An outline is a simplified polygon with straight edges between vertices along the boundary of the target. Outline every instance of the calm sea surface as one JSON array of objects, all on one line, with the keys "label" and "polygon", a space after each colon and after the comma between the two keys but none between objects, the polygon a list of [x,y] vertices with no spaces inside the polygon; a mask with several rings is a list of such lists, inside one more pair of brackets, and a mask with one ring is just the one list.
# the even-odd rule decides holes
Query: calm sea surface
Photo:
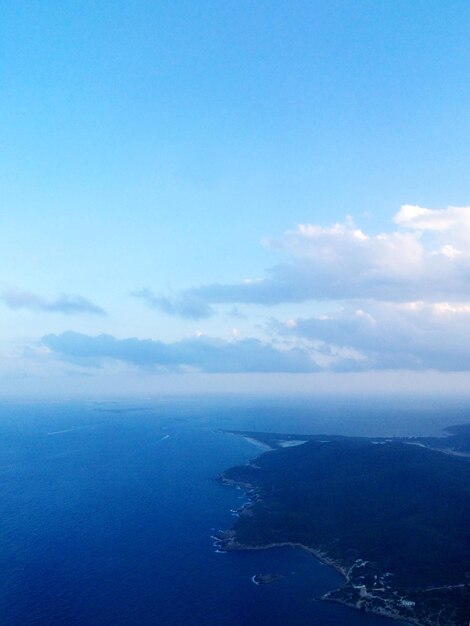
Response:
[{"label": "calm sea surface", "polygon": [[[281,432],[392,435],[437,434],[442,426],[469,421],[467,409],[458,403],[444,407],[434,403],[407,401],[386,406],[354,400],[276,400],[223,397],[113,403],[0,403],[0,626],[113,625],[251,625],[384,626],[395,622],[362,614],[341,606],[313,600],[341,583],[341,577],[306,553],[292,548],[224,554],[216,552],[210,535],[216,530],[230,527],[233,521],[230,511],[244,503],[243,492],[217,484],[213,477],[229,466],[246,462],[261,452],[243,439],[220,432],[221,427]],[[290,574],[282,580],[267,586],[254,586],[250,577],[257,572]]]}]

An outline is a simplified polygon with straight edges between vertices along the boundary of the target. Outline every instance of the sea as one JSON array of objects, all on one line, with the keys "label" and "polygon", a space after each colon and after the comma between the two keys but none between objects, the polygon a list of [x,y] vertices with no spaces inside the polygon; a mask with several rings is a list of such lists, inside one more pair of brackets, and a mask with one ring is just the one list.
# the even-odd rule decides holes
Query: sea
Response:
[{"label": "sea", "polygon": [[[225,432],[232,429],[303,434],[315,433],[377,436],[442,434],[442,427],[469,421],[469,405],[462,401],[403,398],[392,400],[350,398],[225,396],[112,400],[108,401],[0,401],[0,626],[217,626],[230,625],[265,626],[384,626],[398,623],[318,599],[321,595],[343,583],[340,575],[301,549],[288,548],[228,553],[217,552],[212,536],[219,530],[232,527],[235,511],[247,500],[244,491],[218,483],[214,478],[227,467],[248,462],[263,451],[241,437]],[[285,578],[267,585],[254,585],[251,577],[257,573],[285,574]]]}]

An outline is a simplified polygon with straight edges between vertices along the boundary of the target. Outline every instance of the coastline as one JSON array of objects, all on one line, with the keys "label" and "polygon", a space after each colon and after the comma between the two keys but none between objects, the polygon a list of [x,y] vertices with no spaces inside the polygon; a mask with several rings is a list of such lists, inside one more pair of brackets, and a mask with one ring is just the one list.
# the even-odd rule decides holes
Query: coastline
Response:
[{"label": "coastline", "polygon": [[[253,443],[255,438],[275,447],[273,452],[259,456],[242,466],[228,469],[216,478],[219,482],[245,491],[247,500],[235,513],[239,517],[230,530],[220,533],[216,545],[221,551],[267,549],[277,547],[297,547],[309,552],[319,561],[340,573],[344,581],[317,599],[338,603],[363,612],[392,619],[408,626],[467,626],[470,613],[470,587],[462,553],[463,546],[456,541],[446,542],[446,527],[431,485],[439,485],[445,495],[448,486],[464,499],[468,497],[469,468],[462,458],[470,447],[469,424],[455,447],[465,450],[456,454],[431,447],[432,440],[412,441],[401,439],[387,441],[389,446],[367,445],[381,442],[367,438],[337,438],[332,446],[320,449],[317,445],[331,441],[315,441],[300,450],[282,450],[282,441],[301,441],[298,435],[268,434],[266,442],[262,433],[233,432]],[[387,514],[383,488],[387,487],[394,495],[396,484],[394,477],[404,469],[422,488],[417,494],[405,486],[396,493],[397,505],[394,514],[413,539],[413,543],[393,555],[386,541],[397,530]],[[351,481],[350,470],[354,484],[367,495],[356,513],[355,526],[349,527],[347,516],[341,515],[329,496],[331,490],[346,502],[351,495],[347,488]],[[467,528],[454,499],[446,497],[449,513],[462,537],[466,537]],[[338,450],[348,461],[338,469],[337,484],[321,472],[327,464],[334,464]],[[410,498],[425,521],[424,531],[416,530],[415,513],[409,514]],[[317,500],[326,497],[327,508],[317,517]],[[376,472],[378,466],[380,482],[367,480],[368,472]],[[431,539],[436,533],[444,538],[437,548]],[[277,459],[283,459],[290,473],[288,479]],[[306,515],[313,515],[311,531],[308,525]],[[318,483],[312,479],[319,472],[323,479]],[[388,552],[382,549],[382,539],[388,547]],[[276,500],[276,488],[283,496]],[[368,535],[357,534],[368,528]]]},{"label": "coastline", "polygon": [[[343,577],[346,585],[352,581],[348,573],[352,570],[346,567],[317,548],[297,542],[287,541],[255,545],[242,543],[237,539],[235,530],[220,531],[220,536],[216,536],[214,545],[218,552],[226,553],[231,551],[260,550],[287,547],[301,549],[309,553],[321,563],[333,569]],[[321,596],[319,600],[341,604],[345,606],[399,622],[405,626],[440,626],[437,624],[425,623],[399,613],[387,611],[381,608],[375,609],[357,605],[356,603],[348,602],[340,598],[334,598],[329,595],[336,590],[332,590]],[[238,515],[249,515],[251,507],[260,496],[257,489],[254,485],[236,481],[219,475],[219,481],[225,485],[245,490],[248,500],[238,512]]]},{"label": "coastline", "polygon": [[[227,552],[241,550],[266,550],[274,548],[290,547],[304,550],[309,553],[321,563],[337,571],[344,579],[347,584],[350,580],[346,568],[333,559],[319,550],[303,544],[294,542],[282,542],[259,545],[251,545],[238,542],[234,536],[230,543],[226,543],[227,539],[222,539],[221,552]],[[413,626],[425,626],[423,623],[409,618],[405,616],[384,611],[379,609],[375,610],[371,610],[364,608],[365,612],[373,614],[400,622],[404,625]],[[327,597],[329,592],[318,599],[343,605],[357,610],[361,610],[354,604],[339,599]],[[217,538],[216,541],[221,541]]]}]

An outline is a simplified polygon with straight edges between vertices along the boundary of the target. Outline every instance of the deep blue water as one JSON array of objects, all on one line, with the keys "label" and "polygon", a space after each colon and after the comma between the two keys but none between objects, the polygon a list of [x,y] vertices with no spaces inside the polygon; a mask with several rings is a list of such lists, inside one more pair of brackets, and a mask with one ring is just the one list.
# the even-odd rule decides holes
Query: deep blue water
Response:
[{"label": "deep blue water", "polygon": [[[385,626],[390,621],[313,599],[341,583],[341,577],[302,550],[286,549],[220,554],[213,549],[211,535],[215,529],[229,528],[233,521],[230,510],[243,504],[243,492],[216,483],[213,478],[226,467],[248,461],[260,452],[241,438],[219,432],[221,427],[291,432],[319,432],[380,435],[438,433],[441,426],[468,421],[466,407],[458,404],[446,407],[407,401],[387,407],[361,401],[279,400],[222,397],[130,403],[1,403],[0,412],[0,626],[74,625],[250,625]],[[257,571],[290,574],[272,585],[255,586],[250,578]]]}]

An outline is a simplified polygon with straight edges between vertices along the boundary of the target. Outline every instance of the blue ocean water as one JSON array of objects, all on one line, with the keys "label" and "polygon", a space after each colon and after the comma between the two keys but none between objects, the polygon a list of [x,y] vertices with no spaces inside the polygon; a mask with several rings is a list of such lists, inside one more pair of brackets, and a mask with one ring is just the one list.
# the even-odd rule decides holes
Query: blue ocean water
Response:
[{"label": "blue ocean water", "polygon": [[[261,452],[247,441],[219,430],[232,428],[287,432],[314,432],[381,435],[404,434],[437,434],[442,426],[468,421],[466,406],[439,407],[434,403],[382,407],[365,402],[342,400],[270,399],[218,397],[111,403],[0,403],[0,626],[153,625],[250,625],[385,626],[390,621],[314,599],[341,583],[339,575],[303,551],[289,548],[224,554],[215,552],[211,536],[215,530],[229,528],[233,521],[230,511],[244,502],[244,492],[214,482],[215,475],[232,465],[246,462]],[[282,580],[267,586],[254,586],[250,577],[259,571],[289,574]]]}]

